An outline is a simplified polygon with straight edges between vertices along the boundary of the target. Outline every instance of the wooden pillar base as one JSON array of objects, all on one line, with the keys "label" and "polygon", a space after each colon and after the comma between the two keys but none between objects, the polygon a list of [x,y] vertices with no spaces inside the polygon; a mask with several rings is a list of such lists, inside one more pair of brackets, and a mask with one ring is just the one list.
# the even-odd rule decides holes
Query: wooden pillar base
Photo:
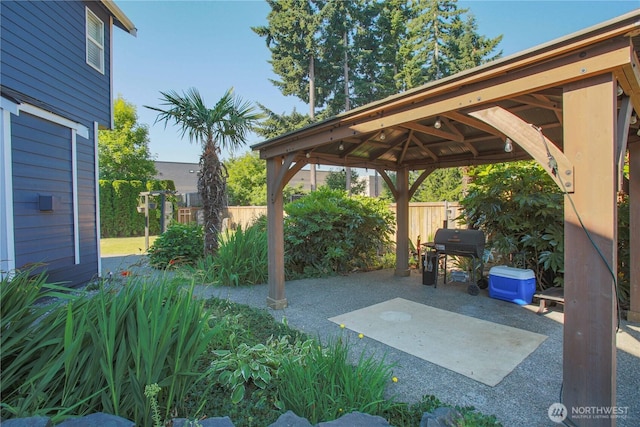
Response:
[{"label": "wooden pillar base", "polygon": [[284,299],[276,300],[269,297],[267,297],[267,306],[272,309],[277,310],[281,310],[287,307],[288,303],[286,298]]},{"label": "wooden pillar base", "polygon": [[636,323],[640,323],[640,312],[632,311],[628,311],[627,314],[627,320],[630,322]]},{"label": "wooden pillar base", "polygon": [[399,268],[395,270],[394,275],[397,277],[406,277],[410,275],[410,269],[407,269]]}]

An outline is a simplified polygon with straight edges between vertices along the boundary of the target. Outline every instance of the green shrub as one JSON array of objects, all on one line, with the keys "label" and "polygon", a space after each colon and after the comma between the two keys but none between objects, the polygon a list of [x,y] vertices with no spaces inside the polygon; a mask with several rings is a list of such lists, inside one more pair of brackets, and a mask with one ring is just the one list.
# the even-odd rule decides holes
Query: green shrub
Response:
[{"label": "green shrub", "polygon": [[[536,273],[537,285],[543,288],[554,285],[563,285],[564,259],[564,227],[563,196],[558,187],[540,166],[533,162],[514,162],[516,163],[489,165],[472,170],[473,181],[468,194],[461,202],[464,209],[463,219],[474,227],[483,229],[487,235],[489,244],[505,259],[511,254],[518,254],[515,259],[521,261],[521,267],[532,269]],[[629,222],[629,206],[628,195],[618,200],[618,267],[617,288],[619,304],[623,309],[629,306],[630,271]]]},{"label": "green shrub", "polygon": [[631,261],[630,252],[630,217],[629,196],[627,194],[619,200],[618,207],[618,275],[617,279],[618,289],[618,297],[621,308],[628,309],[630,301],[630,265]]},{"label": "green shrub", "polygon": [[[194,302],[193,288],[178,287],[166,280],[145,282],[130,277],[120,291],[102,288],[93,296],[63,294],[53,285],[46,284],[42,275],[32,279],[22,273],[10,281],[2,280],[2,418],[39,414],[51,416],[55,423],[69,414],[79,415],[90,412],[107,412],[133,420],[139,425],[152,425],[150,404],[144,393],[145,386],[156,383],[163,388],[157,398],[166,419],[172,411],[181,409],[190,390],[198,381],[197,363],[220,329],[209,327],[208,313],[203,307],[203,302]],[[34,304],[36,297],[64,297],[45,304]]]},{"label": "green shrub", "polygon": [[312,424],[337,419],[342,415],[354,411],[358,411],[371,414],[380,414],[394,405],[393,400],[384,397],[385,387],[391,382],[392,376],[391,367],[362,352],[355,366],[349,362],[349,346],[339,338],[329,341],[327,347],[313,346],[307,357],[300,359],[286,359],[282,362],[278,384],[279,396],[286,410],[291,410],[300,416],[307,418]]},{"label": "green shrub", "polygon": [[508,261],[510,256],[514,254],[519,267],[532,269],[535,273],[538,286],[543,289],[557,283],[561,283],[564,255],[563,224],[563,195],[558,187],[537,163],[530,161],[488,165],[474,169],[471,174],[473,180],[467,195],[461,202],[464,212],[462,219],[474,228],[481,228],[487,236],[488,245],[497,252],[498,256]]},{"label": "green shrub", "polygon": [[150,264],[157,268],[164,268],[182,265],[192,265],[200,258],[202,258],[204,249],[203,230],[201,226],[193,223],[187,224],[174,223],[169,226],[167,230],[157,238],[148,250]]},{"label": "green shrub", "polygon": [[324,275],[361,269],[367,269],[375,265],[379,251],[389,243],[389,238],[394,222],[393,215],[386,203],[377,199],[360,196],[348,197],[344,191],[332,190],[324,187],[285,206],[287,216],[284,223],[286,272],[291,277]]}]

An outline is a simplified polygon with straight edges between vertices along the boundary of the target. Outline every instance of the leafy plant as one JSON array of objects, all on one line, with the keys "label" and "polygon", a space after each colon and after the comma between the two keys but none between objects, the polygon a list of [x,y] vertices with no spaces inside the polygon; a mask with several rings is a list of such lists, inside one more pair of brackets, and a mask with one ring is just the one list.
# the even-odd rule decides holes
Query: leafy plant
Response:
[{"label": "leafy plant", "polygon": [[544,289],[561,279],[564,255],[563,238],[563,196],[559,189],[541,167],[534,162],[517,162],[505,164],[497,164],[476,168],[471,172],[472,182],[467,196],[461,201],[464,211],[462,219],[474,228],[484,229],[490,247],[497,251],[498,257],[509,262],[515,256],[521,259],[523,268],[530,268],[535,272],[538,285]]},{"label": "leafy plant", "polygon": [[630,217],[629,196],[626,195],[619,199],[618,206],[618,275],[617,279],[618,287],[618,298],[622,308],[628,309],[630,300],[630,264],[631,260],[630,251]]},{"label": "leafy plant", "polygon": [[285,219],[285,255],[286,271],[289,276],[315,276],[368,268],[375,265],[379,252],[387,246],[394,222],[393,215],[386,203],[376,199],[360,196],[348,197],[344,191],[328,189],[324,187],[298,200],[288,204],[285,208],[288,215]]},{"label": "leafy plant", "polygon": [[285,359],[281,366],[278,389],[279,396],[287,410],[291,410],[298,415],[306,418],[313,424],[323,421],[333,420],[346,413],[357,411],[372,414],[379,414],[393,405],[393,400],[384,397],[384,391],[392,376],[391,367],[384,360],[378,361],[372,356],[367,356],[362,352],[355,366],[349,362],[349,347],[340,337],[329,341],[327,347],[313,346],[307,357],[303,358]]},{"label": "leafy plant", "polygon": [[150,264],[157,268],[166,268],[181,265],[193,265],[198,259],[203,257],[204,248],[203,231],[202,227],[194,223],[184,224],[174,223],[169,226],[167,230],[156,239],[148,250]]},{"label": "leafy plant", "polygon": [[241,343],[232,350],[217,350],[212,352],[219,358],[211,362],[211,372],[216,374],[216,381],[231,390],[231,401],[235,404],[239,403],[245,396],[246,386],[254,386],[263,391],[278,374],[281,365],[284,359],[298,361],[309,353],[310,349],[314,344],[313,340],[299,341],[290,342],[290,336],[283,336],[278,338],[270,337],[265,344],[260,343],[250,347],[247,343]]}]

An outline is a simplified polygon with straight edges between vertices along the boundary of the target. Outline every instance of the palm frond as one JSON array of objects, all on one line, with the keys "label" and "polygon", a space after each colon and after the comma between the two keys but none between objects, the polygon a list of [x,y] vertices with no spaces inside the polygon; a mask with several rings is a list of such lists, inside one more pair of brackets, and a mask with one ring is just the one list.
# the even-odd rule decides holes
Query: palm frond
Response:
[{"label": "palm frond", "polygon": [[257,113],[251,103],[243,100],[233,94],[233,88],[227,90],[213,108],[207,108],[205,101],[197,89],[191,88],[181,95],[174,91],[161,92],[161,105],[168,107],[166,109],[148,106],[144,107],[159,112],[155,122],[164,122],[166,128],[167,122],[173,122],[180,127],[181,137],[187,136],[191,142],[197,141],[204,145],[212,143],[219,148],[235,149],[245,143],[248,133],[252,130],[254,125],[262,116],[258,111]]}]

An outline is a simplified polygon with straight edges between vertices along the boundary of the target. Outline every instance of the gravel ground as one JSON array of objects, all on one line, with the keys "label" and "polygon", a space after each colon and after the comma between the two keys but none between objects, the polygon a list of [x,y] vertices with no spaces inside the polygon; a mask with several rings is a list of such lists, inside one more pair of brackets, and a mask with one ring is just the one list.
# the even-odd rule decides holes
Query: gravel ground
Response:
[{"label": "gravel ground", "polygon": [[[520,306],[488,297],[486,289],[477,296],[467,295],[465,283],[453,283],[434,287],[421,285],[421,275],[415,270],[409,277],[399,278],[394,276],[392,269],[320,279],[309,279],[286,282],[286,295],[289,305],[285,310],[268,310],[278,320],[286,319],[290,326],[324,339],[333,334],[348,333],[356,355],[363,351],[372,352],[394,364],[394,374],[399,380],[391,390],[399,401],[416,402],[424,395],[432,394],[447,404],[473,407],[486,414],[494,414],[505,427],[518,426],[557,426],[546,416],[549,406],[558,401],[562,382],[563,311],[553,309],[541,317],[535,313],[537,306]],[[368,338],[357,339],[356,334],[346,330],[342,330],[328,318],[389,300],[398,297],[465,315],[546,335],[547,339],[495,387],[491,387]],[[640,427],[640,325],[623,322],[618,337],[617,368],[617,406],[627,408],[627,416],[618,418],[618,427]],[[198,289],[199,296],[216,297],[265,309],[268,290],[266,284],[249,287],[234,288],[203,286]],[[142,274],[144,266],[137,257],[103,258],[103,272],[131,269]]]}]

